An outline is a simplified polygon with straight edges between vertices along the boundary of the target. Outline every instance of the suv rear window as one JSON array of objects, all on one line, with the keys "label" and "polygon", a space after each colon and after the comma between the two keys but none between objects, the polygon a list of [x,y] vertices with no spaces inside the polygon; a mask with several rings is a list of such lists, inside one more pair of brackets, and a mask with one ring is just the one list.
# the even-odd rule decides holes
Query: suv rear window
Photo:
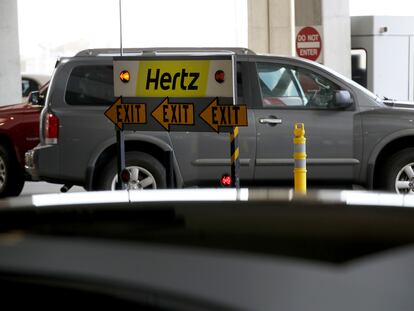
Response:
[{"label": "suv rear window", "polygon": [[73,69],[70,75],[65,96],[66,103],[70,105],[107,106],[114,102],[113,83],[113,66],[95,65],[86,65],[82,66],[79,66]]}]

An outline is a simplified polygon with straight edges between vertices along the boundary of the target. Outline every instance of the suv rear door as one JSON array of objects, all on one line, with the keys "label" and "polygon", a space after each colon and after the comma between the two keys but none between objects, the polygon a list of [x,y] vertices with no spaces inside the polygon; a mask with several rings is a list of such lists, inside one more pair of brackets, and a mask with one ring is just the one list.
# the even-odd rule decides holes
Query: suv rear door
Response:
[{"label": "suv rear door", "polygon": [[[255,97],[255,121],[257,129],[257,153],[255,165],[255,180],[268,183],[273,180],[293,181],[293,131],[295,123],[304,123],[307,141],[307,167],[309,180],[328,181],[335,181],[341,183],[350,183],[359,167],[358,154],[361,142],[361,123],[358,117],[358,107],[356,103],[345,109],[333,107],[332,102],[335,90],[345,89],[351,91],[347,86],[315,67],[290,60],[285,61],[274,59],[255,57],[255,61],[251,65],[251,76],[257,78],[252,80]],[[274,124],[270,119],[281,120],[281,124]]]},{"label": "suv rear door", "polygon": [[105,117],[104,112],[110,104],[114,102],[113,87],[113,78],[112,59],[101,59],[92,61],[79,59],[65,64],[55,74],[56,78],[54,83],[60,83],[54,87],[55,94],[53,99],[52,111],[58,118],[60,123],[59,130],[59,140],[57,146],[59,146],[60,163],[59,177],[66,182],[85,183],[87,169],[94,151],[99,149],[104,142],[115,136],[113,124]]}]

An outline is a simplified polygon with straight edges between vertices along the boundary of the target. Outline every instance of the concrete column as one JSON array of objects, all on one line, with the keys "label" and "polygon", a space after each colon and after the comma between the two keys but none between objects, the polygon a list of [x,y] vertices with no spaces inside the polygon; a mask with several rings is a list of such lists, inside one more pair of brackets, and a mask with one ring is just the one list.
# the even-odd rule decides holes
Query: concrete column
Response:
[{"label": "concrete column", "polygon": [[294,4],[294,0],[269,0],[269,51],[271,54],[286,55],[290,56],[294,55],[295,39],[294,37],[295,33],[295,23]]},{"label": "concrete column", "polygon": [[21,83],[20,60],[18,30],[17,7],[17,0],[1,0],[0,3],[0,81],[0,105],[19,103],[22,99],[21,94]]},{"label": "concrete column", "polygon": [[[296,18],[295,23],[297,27],[301,26],[322,25],[322,0],[295,0],[295,14]],[[335,1],[337,0],[332,0]]]},{"label": "concrete column", "polygon": [[269,5],[268,0],[248,0],[248,47],[257,53],[270,53],[269,42]]},{"label": "concrete column", "polygon": [[254,51],[258,53],[267,53],[283,55],[293,55],[294,51],[294,31],[295,27],[294,18],[294,0],[248,0],[248,46]]},{"label": "concrete column", "polygon": [[[350,49],[351,49],[349,5],[349,0],[248,0],[248,46],[257,53],[267,53],[283,55],[296,55],[296,36],[299,30],[309,26],[316,29],[320,34],[321,39],[320,46],[320,57],[316,60],[329,67],[351,78],[351,58]],[[318,44],[314,42],[304,42],[305,47],[308,45],[313,46]]]},{"label": "concrete column", "polygon": [[319,61],[325,65],[346,76],[351,78],[351,55],[350,51],[351,47],[350,19],[349,12],[349,0],[295,0],[295,12],[297,33],[300,28],[308,26],[313,26],[321,29],[322,45],[322,53]]}]

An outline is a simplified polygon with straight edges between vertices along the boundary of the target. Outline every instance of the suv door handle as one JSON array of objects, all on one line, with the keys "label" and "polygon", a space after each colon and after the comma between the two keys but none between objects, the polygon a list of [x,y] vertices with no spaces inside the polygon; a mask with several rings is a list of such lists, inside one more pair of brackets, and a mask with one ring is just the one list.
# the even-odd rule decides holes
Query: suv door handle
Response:
[{"label": "suv door handle", "polygon": [[265,124],[274,125],[272,126],[279,124],[283,123],[282,122],[282,120],[277,118],[261,118],[263,119],[259,119],[259,123],[261,124]]}]

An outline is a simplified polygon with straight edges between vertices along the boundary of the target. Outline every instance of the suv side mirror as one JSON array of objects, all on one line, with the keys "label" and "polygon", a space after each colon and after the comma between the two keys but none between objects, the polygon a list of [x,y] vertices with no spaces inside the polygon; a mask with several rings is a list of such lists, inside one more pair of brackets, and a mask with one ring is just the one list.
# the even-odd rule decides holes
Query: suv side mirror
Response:
[{"label": "suv side mirror", "polygon": [[349,91],[345,90],[336,90],[334,96],[333,106],[337,108],[346,108],[350,106],[353,102],[352,96],[351,95]]},{"label": "suv side mirror", "polygon": [[40,95],[39,91],[33,91],[29,94],[28,101],[33,105],[43,105],[44,101],[43,97]]}]

